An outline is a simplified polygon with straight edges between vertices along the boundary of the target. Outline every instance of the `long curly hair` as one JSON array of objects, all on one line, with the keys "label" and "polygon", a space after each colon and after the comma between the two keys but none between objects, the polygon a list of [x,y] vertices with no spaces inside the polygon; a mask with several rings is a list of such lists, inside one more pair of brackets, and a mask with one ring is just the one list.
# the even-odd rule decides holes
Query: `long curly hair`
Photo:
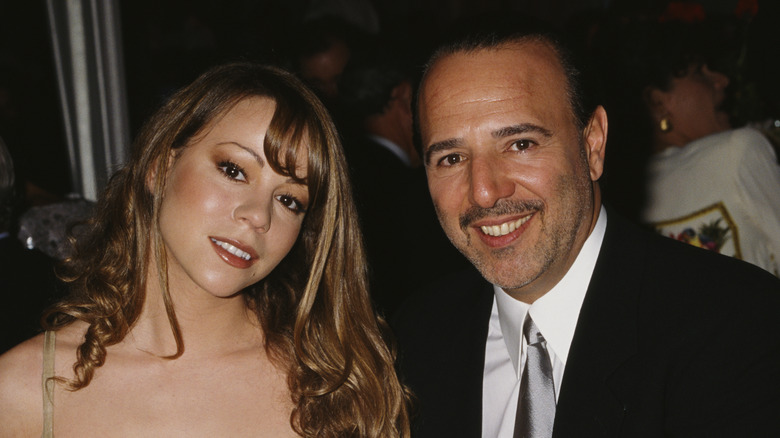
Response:
[{"label": "long curly hair", "polygon": [[343,152],[333,122],[321,102],[295,76],[277,68],[241,62],[212,68],[173,96],[143,127],[133,147],[130,162],[112,176],[87,228],[76,241],[73,256],[66,260],[61,276],[70,284],[71,294],[48,310],[44,317],[44,328],[54,331],[78,319],[89,324],[82,344],[78,348],[73,380],[61,380],[71,391],[86,387],[106,358],[106,348],[123,340],[139,317],[145,298],[147,270],[156,268],[163,292],[163,299],[178,351],[168,359],[178,358],[185,348],[167,286],[166,252],[160,236],[159,215],[166,179],[167,158],[173,150],[185,147],[200,133],[244,98],[270,97],[277,105],[264,141],[264,150],[270,166],[278,173],[301,180],[295,173],[296,157],[308,156],[306,179],[310,202],[298,239],[289,253],[268,277],[243,291],[248,306],[256,312],[265,336],[265,347],[273,361],[288,373],[288,386],[295,406],[290,420],[293,428],[303,436],[332,437],[368,437],[409,436],[408,392],[398,381],[394,368],[394,353],[385,322],[374,314],[369,298],[364,250]]}]

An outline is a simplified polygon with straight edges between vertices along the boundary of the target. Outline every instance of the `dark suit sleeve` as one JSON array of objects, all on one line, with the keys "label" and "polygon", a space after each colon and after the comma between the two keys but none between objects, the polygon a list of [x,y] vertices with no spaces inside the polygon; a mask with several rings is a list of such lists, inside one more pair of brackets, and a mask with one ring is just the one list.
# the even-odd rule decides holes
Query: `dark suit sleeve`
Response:
[{"label": "dark suit sleeve", "polygon": [[414,438],[441,437],[477,438],[481,436],[482,394],[482,376],[484,371],[485,345],[493,299],[492,287],[473,269],[460,274],[456,274],[407,301],[393,317],[392,325],[398,340],[399,352],[399,367],[402,380],[414,392],[413,421],[413,434]]},{"label": "dark suit sleeve", "polygon": [[755,266],[638,230],[610,214],[607,232],[580,315],[568,358],[557,409],[554,437],[738,437],[780,436],[780,280]]},{"label": "dark suit sleeve", "polygon": [[[670,435],[683,437],[696,436],[780,436],[780,287],[768,280],[764,287],[760,284],[744,285],[745,290],[734,289],[730,297],[716,296],[712,298],[725,301],[726,306],[700,304],[700,309],[725,308],[719,311],[712,311],[712,316],[699,316],[694,313],[692,317],[700,320],[699,326],[689,328],[689,334],[683,333],[678,334],[684,342],[679,342],[679,357],[670,368],[667,393],[666,429]],[[745,282],[751,276],[744,272]]]}]

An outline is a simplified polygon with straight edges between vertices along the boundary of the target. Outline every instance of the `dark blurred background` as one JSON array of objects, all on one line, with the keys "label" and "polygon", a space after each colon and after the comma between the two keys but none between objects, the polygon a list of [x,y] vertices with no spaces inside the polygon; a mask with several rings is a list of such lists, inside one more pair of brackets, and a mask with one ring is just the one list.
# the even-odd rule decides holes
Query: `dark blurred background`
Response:
[{"label": "dark blurred background", "polygon": [[[275,64],[295,72],[316,89],[337,120],[357,187],[356,197],[368,245],[374,297],[379,310],[389,314],[413,288],[467,264],[440,232],[426,189],[424,173],[412,148],[409,164],[383,176],[379,170],[392,170],[386,155],[371,165],[361,129],[373,114],[351,115],[345,97],[351,87],[359,94],[365,91],[353,81],[354,88],[339,79],[349,59],[383,61],[399,75],[382,79],[408,82],[413,88],[429,52],[455,28],[507,20],[519,28],[545,23],[567,36],[585,64],[585,78],[610,116],[610,138],[603,186],[608,199],[632,219],[642,204],[642,170],[648,136],[639,132],[636,108],[621,107],[616,102],[630,93],[626,78],[644,69],[631,68],[630,57],[643,55],[642,23],[685,22],[706,46],[706,64],[729,77],[726,108],[734,127],[750,125],[761,130],[777,147],[780,143],[780,31],[777,0],[185,0],[0,0],[0,134],[15,163],[14,224],[0,231],[0,239],[23,241],[26,249],[42,250],[52,261],[66,257],[65,226],[85,216],[113,168],[120,165],[142,123],[175,90],[188,83],[210,66],[229,61],[256,61]],[[39,294],[29,294],[29,317],[12,304],[22,322],[33,323],[46,302],[53,300],[48,288],[23,280],[18,290],[39,290]],[[22,279],[19,269],[8,263],[0,267],[0,278]],[[396,143],[411,137],[411,114],[407,107],[405,131]],[[24,332],[6,340],[9,347],[33,332]],[[73,30],[80,31],[85,45],[74,44]],[[36,263],[43,272],[52,275],[47,263]],[[8,328],[27,327],[7,319]],[[29,278],[46,278],[34,272]],[[8,260],[22,260],[18,254]]]},{"label": "dark blurred background", "polygon": [[[318,19],[331,17],[358,34],[381,34],[401,46],[410,65],[419,66],[450,25],[497,10],[517,13],[518,26],[523,26],[525,18],[544,21],[572,35],[585,51],[591,48],[591,39],[605,19],[642,16],[654,19],[681,19],[712,23],[712,45],[718,49],[719,69],[732,77],[731,93],[739,98],[730,110],[736,125],[778,118],[777,63],[780,32],[775,24],[777,0],[706,0],[673,2],[657,0],[359,0],[316,1],[312,0],[124,0],[116,2],[120,12],[128,114],[131,138],[151,111],[172,91],[186,83],[212,64],[232,60],[254,60],[276,63],[295,70],[295,57],[316,30],[312,26]],[[45,0],[0,1],[0,135],[11,150],[28,204],[43,204],[73,193],[56,78]]]}]

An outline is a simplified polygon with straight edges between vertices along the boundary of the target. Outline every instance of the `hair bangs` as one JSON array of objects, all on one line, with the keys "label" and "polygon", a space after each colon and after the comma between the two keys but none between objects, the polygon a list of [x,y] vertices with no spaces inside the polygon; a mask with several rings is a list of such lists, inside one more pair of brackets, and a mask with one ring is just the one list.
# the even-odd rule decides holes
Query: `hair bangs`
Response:
[{"label": "hair bangs", "polygon": [[[327,140],[324,129],[318,122],[317,115],[307,110],[304,101],[296,105],[289,101],[285,101],[281,103],[277,100],[276,108],[264,141],[265,154],[270,166],[278,173],[289,177],[300,184],[307,184],[313,201],[313,195],[319,192],[323,188],[327,178],[327,160],[326,156]],[[301,174],[302,165],[306,167],[305,174]]]}]

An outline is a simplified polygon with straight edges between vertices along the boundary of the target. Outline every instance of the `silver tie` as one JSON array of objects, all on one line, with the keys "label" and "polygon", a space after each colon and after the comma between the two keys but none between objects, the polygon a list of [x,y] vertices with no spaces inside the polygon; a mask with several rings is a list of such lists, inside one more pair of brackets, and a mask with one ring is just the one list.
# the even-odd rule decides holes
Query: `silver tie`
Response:
[{"label": "silver tie", "polygon": [[551,438],[556,407],[552,368],[545,340],[534,323],[529,313],[524,321],[523,334],[528,345],[525,365],[522,376],[514,434],[514,438]]}]

